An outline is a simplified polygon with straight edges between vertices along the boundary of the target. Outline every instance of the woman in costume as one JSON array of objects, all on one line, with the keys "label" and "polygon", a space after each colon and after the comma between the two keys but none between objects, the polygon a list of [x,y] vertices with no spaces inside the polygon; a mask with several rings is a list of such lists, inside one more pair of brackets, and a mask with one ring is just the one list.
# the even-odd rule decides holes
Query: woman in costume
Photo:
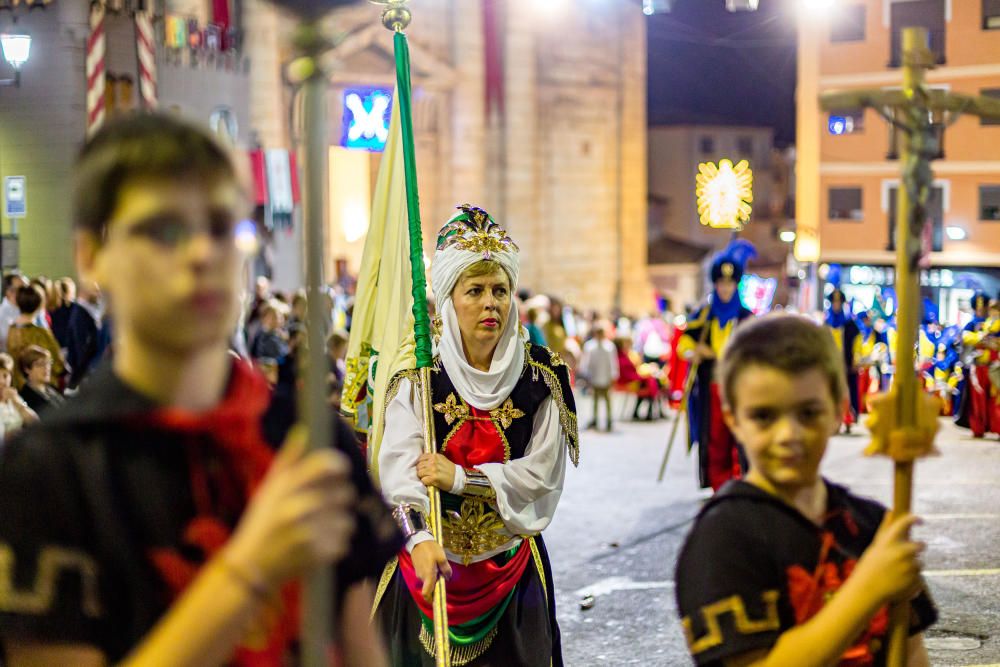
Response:
[{"label": "woman in costume", "polygon": [[[408,541],[385,571],[376,592],[375,612],[387,636],[394,667],[434,665],[434,646],[431,599],[436,576],[447,578],[447,603],[452,665],[488,665],[500,667],[545,667],[562,664],[549,561],[540,534],[552,520],[562,489],[567,455],[576,465],[578,458],[577,422],[567,367],[555,352],[529,343],[512,298],[518,279],[518,247],[485,211],[467,205],[441,229],[432,268],[432,286],[443,324],[430,386],[437,454],[424,454],[418,373],[409,370],[395,375],[386,393],[385,433],[377,457],[382,488]],[[425,485],[437,486],[442,492],[444,549],[427,532],[428,493]]]}]

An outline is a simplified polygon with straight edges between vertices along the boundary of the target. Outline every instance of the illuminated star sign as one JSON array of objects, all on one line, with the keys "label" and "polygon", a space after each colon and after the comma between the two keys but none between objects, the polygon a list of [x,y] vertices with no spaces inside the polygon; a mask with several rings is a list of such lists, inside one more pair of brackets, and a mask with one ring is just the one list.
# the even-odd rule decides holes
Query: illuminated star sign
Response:
[{"label": "illuminated star sign", "polygon": [[740,230],[749,221],[752,210],[752,173],[748,161],[743,160],[734,166],[730,160],[724,159],[717,165],[713,163],[701,163],[696,178],[696,193],[699,217],[702,224],[714,228]]},{"label": "illuminated star sign", "polygon": [[343,94],[343,117],[341,143],[342,147],[379,152],[383,150],[388,137],[392,100],[392,89],[363,87],[346,89]]}]

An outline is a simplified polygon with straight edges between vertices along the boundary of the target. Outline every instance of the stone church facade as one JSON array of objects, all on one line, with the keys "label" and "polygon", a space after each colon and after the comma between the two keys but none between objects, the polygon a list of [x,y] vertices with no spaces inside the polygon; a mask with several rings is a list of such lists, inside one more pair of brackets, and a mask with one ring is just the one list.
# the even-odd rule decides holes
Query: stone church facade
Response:
[{"label": "stone church facade", "polygon": [[[646,58],[644,17],[632,3],[599,3],[582,12],[570,1],[543,10],[535,0],[492,0],[493,33],[483,27],[491,0],[424,0],[412,3],[414,19],[409,29],[414,96],[414,121],[425,250],[432,257],[434,234],[458,204],[468,202],[482,205],[509,230],[522,249],[522,286],[560,297],[577,306],[607,311],[617,306],[630,313],[652,309],[653,297],[646,270]],[[292,90],[282,83],[282,65],[288,61],[287,36],[291,23],[262,0],[245,0],[246,47],[251,60],[250,121],[262,146],[295,148],[291,129]],[[392,34],[380,25],[377,8],[366,3],[335,12],[331,24],[342,37],[331,64],[330,121],[332,142],[339,140],[343,88],[360,85],[393,86]],[[328,271],[333,271],[338,259],[354,273],[361,255],[363,236],[347,238],[341,224],[337,182],[331,182]],[[367,167],[373,184],[379,155],[350,156],[352,167]],[[499,54],[499,65],[488,63],[487,51]],[[332,168],[340,157],[331,149]]]}]

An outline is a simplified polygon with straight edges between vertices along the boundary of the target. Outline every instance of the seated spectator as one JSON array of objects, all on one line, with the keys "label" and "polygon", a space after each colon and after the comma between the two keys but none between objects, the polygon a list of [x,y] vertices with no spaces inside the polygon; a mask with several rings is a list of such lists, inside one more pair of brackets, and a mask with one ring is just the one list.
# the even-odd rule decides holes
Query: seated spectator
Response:
[{"label": "seated spectator", "polygon": [[[49,351],[53,360],[52,376],[59,382],[66,372],[66,364],[58,343],[49,329],[36,323],[36,319],[44,304],[43,292],[38,286],[28,285],[17,289],[16,300],[20,313],[8,333],[7,351],[13,359],[19,358],[24,350],[31,345],[36,345]],[[20,366],[14,366],[14,386],[20,388],[25,382]]]},{"label": "seated spectator", "polygon": [[530,342],[535,345],[546,346],[546,339],[539,324],[540,316],[538,309],[534,308],[530,308],[527,313],[527,322],[526,326],[529,336]]},{"label": "seated spectator", "polygon": [[12,381],[15,364],[12,357],[5,353],[0,353],[0,443],[9,438],[26,424],[38,421],[38,416],[26,403],[12,386]]},{"label": "seated spectator", "polygon": [[71,370],[69,387],[75,389],[90,370],[94,367],[101,357],[105,337],[102,333],[104,316],[101,293],[99,287],[91,281],[81,281],[78,287],[78,297],[74,303],[80,308],[73,308],[69,314],[67,328],[67,360]]},{"label": "seated spectator", "polygon": [[83,307],[76,303],[76,285],[72,278],[64,277],[54,282],[57,298],[50,303],[51,328],[54,335],[61,348],[69,349],[69,322],[72,311]]},{"label": "seated spectator", "polygon": [[640,420],[640,408],[644,403],[648,403],[648,409],[644,420],[649,421],[660,418],[662,414],[659,398],[659,383],[656,377],[641,372],[629,355],[631,343],[628,338],[619,338],[615,340],[618,356],[618,363],[620,371],[618,383],[627,386],[629,390],[636,395],[636,402],[632,418],[636,421]]},{"label": "seated spectator", "polygon": [[270,358],[280,364],[288,354],[289,348],[287,337],[283,329],[284,316],[279,304],[268,302],[260,307],[260,329],[250,344],[250,354],[253,359]]},{"label": "seated spectator", "polygon": [[340,409],[343,387],[346,371],[345,361],[349,336],[345,331],[334,330],[327,338],[327,350],[330,367],[328,378],[328,395],[330,404],[336,409]]},{"label": "seated spectator", "polygon": [[57,407],[63,404],[65,400],[61,393],[52,386],[51,374],[53,363],[52,355],[47,349],[34,345],[30,345],[22,351],[18,359],[18,365],[22,374],[25,378],[25,382],[20,391],[21,396],[30,408],[40,415],[44,409],[50,407]]},{"label": "seated spectator", "polygon": [[49,297],[52,290],[52,283],[46,276],[37,276],[30,281],[30,286],[36,287],[39,290],[42,297],[42,303],[34,317],[34,323],[51,330],[51,319],[48,312],[50,305],[57,303]]},{"label": "seated spectator", "polygon": [[19,313],[16,303],[16,294],[18,289],[28,282],[18,271],[13,271],[4,275],[2,283],[3,293],[3,299],[0,305],[0,352],[7,348],[7,332]]}]

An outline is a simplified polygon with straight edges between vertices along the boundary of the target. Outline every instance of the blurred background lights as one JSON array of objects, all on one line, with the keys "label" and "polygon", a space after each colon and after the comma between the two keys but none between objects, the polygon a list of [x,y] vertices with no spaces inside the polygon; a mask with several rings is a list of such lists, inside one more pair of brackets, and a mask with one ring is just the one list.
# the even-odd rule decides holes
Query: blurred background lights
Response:
[{"label": "blurred background lights", "polygon": [[259,247],[259,239],[256,224],[253,220],[246,219],[237,223],[235,230],[235,242],[240,251],[247,255],[251,256],[256,254]]}]

